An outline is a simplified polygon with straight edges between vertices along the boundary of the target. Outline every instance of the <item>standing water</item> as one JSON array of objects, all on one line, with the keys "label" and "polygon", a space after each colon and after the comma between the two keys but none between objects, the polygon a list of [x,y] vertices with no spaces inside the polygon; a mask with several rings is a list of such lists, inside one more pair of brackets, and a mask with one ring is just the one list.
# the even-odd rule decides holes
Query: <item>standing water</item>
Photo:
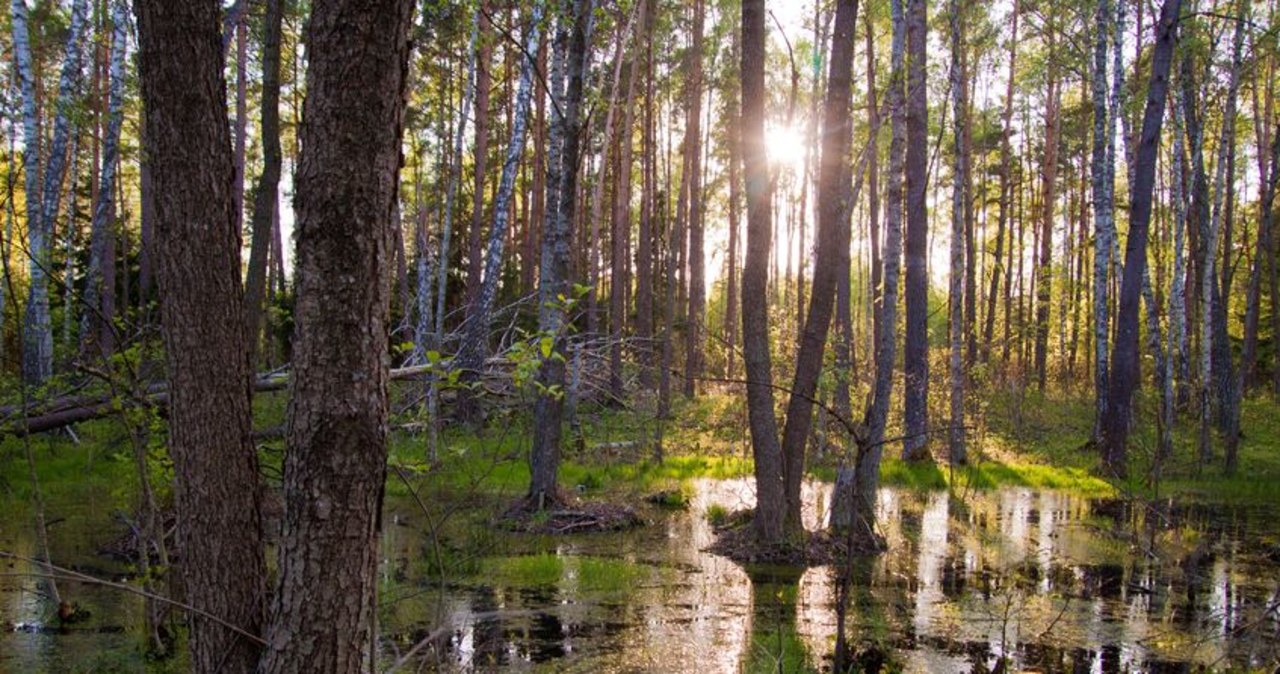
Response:
[{"label": "standing water", "polygon": [[[877,521],[889,547],[883,555],[856,559],[847,622],[860,671],[955,672],[1174,672],[1229,668],[1269,671],[1280,663],[1280,581],[1277,577],[1277,510],[1130,503],[1018,488],[962,494],[881,490]],[[831,567],[797,569],[742,566],[706,551],[716,538],[707,518],[754,505],[752,482],[745,480],[697,480],[686,511],[650,511],[651,525],[626,532],[546,537],[496,531],[487,520],[502,504],[483,500],[466,510],[426,515],[409,501],[388,502],[381,567],[380,653],[383,666],[403,671],[720,672],[829,671],[836,637],[835,573]],[[26,563],[6,560],[0,586],[0,672],[144,671],[141,600],[113,589],[79,585],[63,590],[88,612],[88,620],[60,629],[43,622],[52,614]],[[114,527],[99,510],[87,510],[51,527],[54,561],[117,580],[128,571],[96,553]],[[0,521],[0,548],[33,557],[36,548],[22,520]],[[829,485],[806,484],[806,527],[818,528],[830,499]]]}]

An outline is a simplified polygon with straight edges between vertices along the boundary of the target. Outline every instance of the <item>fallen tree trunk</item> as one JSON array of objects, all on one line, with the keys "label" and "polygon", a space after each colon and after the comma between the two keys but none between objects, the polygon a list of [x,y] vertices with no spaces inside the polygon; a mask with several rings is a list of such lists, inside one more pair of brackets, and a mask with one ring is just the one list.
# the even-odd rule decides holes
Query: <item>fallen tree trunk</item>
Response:
[{"label": "fallen tree trunk", "polygon": [[[0,425],[0,437],[11,435],[17,437],[54,430],[75,424],[108,416],[128,404],[166,407],[170,401],[166,384],[152,384],[146,388],[145,392],[127,401],[119,397],[107,396],[67,396],[24,408],[20,407],[0,408],[5,420]],[[289,376],[286,372],[259,377],[254,384],[254,392],[266,392],[282,390],[288,386]],[[392,380],[416,378],[430,372],[432,366],[425,365],[393,369],[390,374]]]}]

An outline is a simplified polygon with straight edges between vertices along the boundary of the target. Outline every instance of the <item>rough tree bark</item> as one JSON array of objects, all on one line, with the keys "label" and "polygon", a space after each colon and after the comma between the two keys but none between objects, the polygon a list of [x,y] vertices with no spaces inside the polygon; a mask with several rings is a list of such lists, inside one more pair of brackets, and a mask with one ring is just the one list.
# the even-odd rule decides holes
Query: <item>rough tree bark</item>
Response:
[{"label": "rough tree bark", "polygon": [[[146,153],[153,168],[156,214],[157,277],[171,400],[169,416],[170,452],[174,462],[178,541],[186,602],[253,635],[261,633],[264,619],[266,576],[259,516],[257,455],[251,439],[250,378],[239,273],[240,247],[232,195],[234,171],[220,38],[218,3],[210,1],[175,4],[158,0],[137,0],[134,4],[138,25],[141,86],[145,115]],[[252,670],[261,646],[207,619],[192,616],[190,648],[193,668],[200,672]]]},{"label": "rough tree bark", "polygon": [[[526,505],[539,510],[559,503],[557,480],[565,396],[566,306],[563,298],[568,297],[570,252],[572,245],[581,140],[581,109],[584,73],[588,71],[592,0],[564,0],[555,40],[551,81],[554,120],[549,136],[546,221],[543,231],[539,297],[539,330],[541,337],[553,339],[551,353],[544,357],[538,372],[539,392],[534,408],[534,434],[531,455],[531,482]],[[568,91],[562,95],[566,57],[568,61]]]},{"label": "rough tree bark", "polygon": [[373,643],[376,603],[378,543],[385,478],[389,369],[388,346],[393,220],[397,198],[413,1],[371,3],[359,0],[320,0],[314,3],[306,32],[309,60],[297,177],[296,329],[284,468],[285,514],[279,549],[279,574],[261,672],[359,673]]},{"label": "rough tree bark", "polygon": [[926,0],[908,0],[906,8],[906,122],[907,142],[905,162],[906,187],[905,278],[905,331],[904,364],[906,379],[904,391],[904,432],[903,459],[910,461],[928,460],[928,399],[929,377],[928,346],[928,268],[927,153],[929,145],[926,76],[926,45],[927,37]]}]

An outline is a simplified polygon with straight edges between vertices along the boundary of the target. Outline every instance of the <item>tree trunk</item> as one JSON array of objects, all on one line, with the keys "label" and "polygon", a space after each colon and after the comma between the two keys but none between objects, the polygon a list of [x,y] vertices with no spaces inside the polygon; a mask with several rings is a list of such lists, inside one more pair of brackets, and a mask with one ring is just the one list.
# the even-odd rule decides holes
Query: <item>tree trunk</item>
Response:
[{"label": "tree trunk", "polygon": [[[511,211],[510,207],[518,164],[524,148],[532,93],[533,71],[540,38],[539,32],[543,9],[539,2],[532,6],[524,48],[526,56],[522,56],[511,135],[507,148],[498,192],[493,203],[494,218],[490,231],[484,270],[484,279],[469,309],[464,340],[456,359],[455,368],[461,372],[460,379],[465,385],[479,381],[488,346],[488,334],[491,311],[496,298]],[[481,421],[475,392],[465,386],[459,404],[461,417],[473,424]]]},{"label": "tree trunk", "polygon": [[485,217],[485,206],[488,148],[491,78],[490,67],[492,51],[492,28],[490,19],[491,3],[487,0],[483,0],[476,11],[479,24],[479,48],[475,73],[475,106],[474,113],[475,127],[472,208],[471,220],[468,230],[467,278],[465,296],[468,323],[473,319],[472,311],[481,288],[483,271],[482,230]]},{"label": "tree trunk", "polygon": [[[643,141],[641,210],[638,230],[636,254],[636,332],[640,370],[640,385],[647,390],[655,386],[653,369],[654,361],[654,269],[655,195],[656,181],[655,170],[657,147],[655,142],[654,85],[654,59],[652,39],[656,12],[644,1],[644,21],[643,25],[645,62],[645,87],[642,134]],[[732,314],[732,304],[727,304],[727,311]],[[737,233],[731,229],[730,239]],[[734,283],[731,275],[728,283]]]},{"label": "tree trunk", "polygon": [[852,129],[849,123],[852,91],[852,68],[858,0],[838,0],[834,22],[830,68],[822,122],[822,144],[819,168],[820,192],[817,255],[809,305],[799,347],[783,433],[784,477],[786,506],[785,529],[792,535],[802,531],[800,496],[806,446],[812,421],[813,403],[822,367],[834,303],[838,270],[849,266],[850,232],[852,158],[850,154]]},{"label": "tree trunk", "polygon": [[[60,76],[53,135],[46,165],[42,172],[38,157],[24,158],[27,192],[29,269],[29,288],[23,331],[23,382],[38,387],[53,375],[53,332],[49,304],[49,279],[52,268],[52,251],[55,220],[59,212],[63,185],[67,175],[68,147],[72,133],[72,114],[82,75],[82,67],[87,18],[86,0],[75,0],[72,5],[71,18]],[[12,5],[15,52],[24,100],[24,157],[37,153],[39,136],[34,75],[32,70],[26,6],[24,0],[14,0]]]},{"label": "tree trunk", "polygon": [[114,269],[113,247],[115,208],[114,194],[124,100],[124,59],[127,31],[124,3],[113,3],[108,116],[106,132],[102,144],[102,165],[96,201],[94,205],[89,264],[86,275],[84,300],[85,306],[81,334],[81,354],[106,357],[114,351],[114,298],[113,276],[104,273],[107,267]]},{"label": "tree trunk", "polygon": [[690,173],[689,216],[688,224],[689,300],[686,321],[686,357],[684,383],[684,395],[691,398],[696,395],[698,379],[703,375],[705,295],[703,204],[701,173],[701,146],[703,25],[706,11],[702,1],[698,0],[693,7],[693,42],[691,50],[689,80],[686,91],[688,108],[688,138],[694,142],[688,156],[687,169]]},{"label": "tree trunk", "polygon": [[966,434],[964,424],[965,367],[962,353],[966,323],[964,319],[964,282],[967,275],[965,248],[967,224],[966,212],[969,201],[968,182],[969,178],[968,131],[965,124],[967,100],[962,20],[962,8],[960,0],[951,0],[949,15],[951,38],[951,86],[953,97],[954,143],[954,178],[952,200],[952,224],[950,250],[949,292],[950,342],[949,364],[950,386],[949,457],[952,465],[967,464]]},{"label": "tree trunk", "polygon": [[[560,298],[568,295],[568,273],[575,212],[581,132],[580,111],[583,95],[583,79],[588,67],[592,0],[563,0],[564,4],[555,39],[551,83],[553,101],[560,101],[553,112],[553,126],[550,132],[547,186],[547,219],[543,231],[539,300],[539,331],[542,339],[552,338],[552,352],[543,358],[538,372],[539,392],[534,408],[534,434],[531,455],[531,482],[527,504],[540,510],[559,503],[557,482],[564,408],[566,337],[566,306]],[[565,71],[566,50],[568,54],[568,92],[561,96]],[[565,25],[571,11],[572,27]]]},{"label": "tree trunk", "polygon": [[1152,59],[1152,69],[1139,145],[1136,150],[1131,195],[1131,219],[1116,320],[1116,338],[1112,351],[1106,414],[1103,423],[1103,463],[1110,474],[1122,478],[1128,475],[1127,443],[1132,415],[1132,395],[1139,372],[1137,356],[1139,309],[1142,275],[1146,265],[1146,251],[1151,213],[1155,169],[1171,64],[1181,0],[1165,0],[1162,7]]},{"label": "tree trunk", "polygon": [[746,372],[748,416],[754,460],[757,502],[753,525],[758,544],[765,546],[783,543],[785,506],[783,486],[783,466],[774,408],[768,328],[767,288],[771,240],[771,188],[764,135],[764,117],[767,92],[765,85],[765,0],[743,0],[741,72],[742,88],[742,146],[748,217],[746,257],[742,276],[743,358]]},{"label": "tree trunk", "polygon": [[1108,40],[1111,17],[1110,0],[1097,0],[1095,44],[1092,85],[1093,127],[1091,170],[1094,222],[1093,308],[1094,320],[1094,370],[1095,414],[1093,436],[1095,443],[1100,441],[1101,426],[1107,409],[1106,394],[1108,388],[1109,290],[1108,275],[1115,231],[1113,213],[1114,167],[1114,137],[1116,116],[1122,112],[1108,108],[1107,87]]},{"label": "tree trunk", "polygon": [[904,398],[904,438],[903,459],[910,461],[928,460],[928,390],[929,386],[928,337],[928,220],[926,186],[927,180],[928,118],[926,78],[926,43],[927,37],[926,0],[908,0],[906,16],[907,69],[906,80],[906,121],[907,141],[905,171],[906,178],[905,291],[906,322],[905,329],[904,365],[906,379]]},{"label": "tree trunk", "polygon": [[[1044,392],[1047,375],[1047,354],[1052,295],[1052,257],[1053,227],[1056,203],[1058,150],[1060,123],[1060,113],[1061,88],[1055,66],[1051,61],[1049,67],[1049,79],[1045,117],[1044,155],[1041,167],[1042,177],[1041,203],[1042,209],[1039,239],[1039,257],[1035,272],[1036,296],[1034,363],[1039,391]],[[1054,48],[1054,34],[1050,31],[1048,40],[1050,51]]]},{"label": "tree trunk", "polygon": [[[178,541],[187,603],[256,637],[263,629],[266,577],[259,512],[257,455],[251,438],[250,378],[245,341],[243,298],[239,282],[240,243],[232,194],[234,170],[216,2],[167,3],[160,0],[137,0],[134,4],[138,24],[141,85],[145,116],[146,155],[152,163],[156,202],[157,277],[171,400],[169,415],[170,452],[174,462]],[[191,665],[196,672],[252,670],[262,645],[210,620],[191,617]]]},{"label": "tree trunk", "polygon": [[305,38],[310,51],[297,177],[296,340],[284,470],[285,513],[280,545],[279,574],[261,672],[357,673],[374,660],[378,546],[386,468],[388,397],[388,344],[392,224],[397,198],[413,3],[407,0],[373,6],[353,0],[320,0],[314,3]]},{"label": "tree trunk", "polygon": [[[982,351],[982,362],[989,364],[991,347],[993,342],[997,299],[1000,293],[1000,282],[1002,273],[1007,274],[1007,269],[1003,259],[1003,247],[1010,221],[1011,202],[1012,154],[1011,142],[1014,84],[1016,71],[1020,4],[1019,0],[1014,0],[1011,21],[1011,31],[1008,42],[1010,75],[1006,83],[1006,92],[1002,120],[999,187],[999,207],[996,238],[991,278],[987,300]],[[1007,328],[1009,317],[1006,310],[1005,324]]]},{"label": "tree trunk", "polygon": [[261,137],[263,157],[263,170],[256,185],[251,222],[251,246],[245,285],[248,345],[251,365],[256,362],[266,295],[266,273],[271,244],[272,221],[277,201],[282,159],[280,143],[279,112],[281,45],[283,14],[281,0],[267,0],[264,28],[262,63]]}]

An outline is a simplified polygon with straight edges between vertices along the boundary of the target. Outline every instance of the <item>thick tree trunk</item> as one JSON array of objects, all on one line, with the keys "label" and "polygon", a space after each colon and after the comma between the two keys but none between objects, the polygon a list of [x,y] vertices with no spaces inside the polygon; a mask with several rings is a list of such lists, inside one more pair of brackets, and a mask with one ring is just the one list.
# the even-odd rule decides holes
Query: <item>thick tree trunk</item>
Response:
[{"label": "thick tree trunk", "polygon": [[906,75],[906,159],[905,310],[906,316],[904,358],[905,377],[903,458],[909,461],[928,460],[928,390],[929,386],[928,337],[928,268],[927,153],[929,145],[926,76],[926,45],[927,37],[926,0],[908,0],[906,15],[907,70]]},{"label": "thick tree trunk", "polygon": [[388,397],[388,343],[392,225],[397,197],[413,3],[408,0],[372,5],[354,0],[320,0],[314,3],[306,34],[310,56],[297,178],[296,340],[284,470],[285,513],[280,545],[279,574],[261,672],[355,673],[364,671],[375,643],[378,542],[386,469]]},{"label": "thick tree trunk", "polygon": [[748,416],[754,460],[757,504],[752,526],[760,545],[776,545],[783,542],[785,510],[782,455],[777,433],[769,346],[767,301],[768,269],[772,236],[770,205],[771,188],[764,135],[764,115],[767,96],[764,73],[766,54],[765,0],[743,0],[741,72],[742,88],[742,146],[748,217],[746,257],[742,276],[743,358],[746,371]]},{"label": "thick tree trunk", "polygon": [[1127,477],[1128,464],[1127,444],[1132,414],[1132,396],[1139,372],[1137,356],[1139,311],[1142,275],[1146,265],[1146,251],[1152,207],[1155,167],[1168,88],[1169,71],[1172,59],[1181,0],[1165,0],[1156,28],[1157,36],[1152,58],[1152,69],[1139,145],[1136,151],[1132,184],[1130,232],[1126,246],[1123,276],[1116,319],[1116,337],[1112,352],[1106,415],[1103,422],[1103,463],[1109,473],[1117,477]]},{"label": "thick tree trunk", "polygon": [[280,140],[279,96],[280,90],[281,44],[283,21],[282,0],[266,0],[262,61],[261,138],[263,157],[263,169],[256,186],[251,221],[251,246],[245,285],[246,324],[251,365],[256,363],[266,296],[266,273],[271,244],[272,222],[277,201],[282,159]]},{"label": "thick tree trunk", "polygon": [[[570,250],[572,246],[578,175],[578,158],[581,143],[580,112],[584,89],[583,79],[588,68],[592,0],[563,0],[564,5],[555,40],[551,82],[553,101],[559,101],[553,113],[554,125],[550,131],[547,188],[547,219],[543,231],[539,299],[539,333],[553,339],[552,353],[543,359],[538,372],[539,394],[534,407],[534,434],[531,455],[531,482],[527,504],[541,509],[558,503],[557,482],[565,395],[566,307],[559,298],[567,295]],[[566,50],[568,62],[568,92],[562,96],[561,89],[565,74]],[[572,26],[566,25],[572,15]]]},{"label": "thick tree trunk", "polygon": [[[157,0],[138,0],[134,3],[140,40],[139,63],[145,118],[146,155],[153,164],[156,202],[157,273],[170,394],[170,450],[174,465],[181,570],[187,603],[254,636],[263,629],[266,575],[259,515],[257,454],[252,442],[248,366],[242,294],[239,279],[240,242],[232,194],[234,170],[219,33],[218,6],[215,2],[168,3]],[[207,619],[192,616],[190,649],[195,672],[248,671],[255,666],[261,645]]]}]

